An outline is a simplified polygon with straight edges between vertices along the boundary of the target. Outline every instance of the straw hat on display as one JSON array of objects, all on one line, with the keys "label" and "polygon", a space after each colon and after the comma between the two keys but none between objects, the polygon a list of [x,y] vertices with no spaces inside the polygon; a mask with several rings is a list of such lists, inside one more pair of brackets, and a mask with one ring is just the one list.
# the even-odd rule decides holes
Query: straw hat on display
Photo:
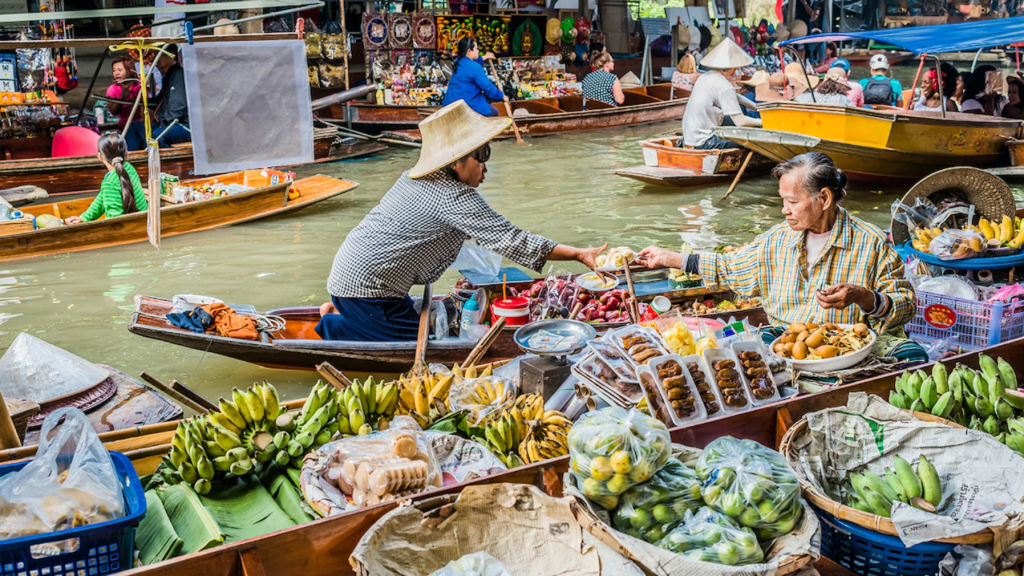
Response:
[{"label": "straw hat on display", "polygon": [[797,39],[808,35],[808,26],[803,20],[795,20],[786,25],[789,32],[789,39]]},{"label": "straw hat on display", "polygon": [[717,47],[712,50],[702,59],[701,64],[704,68],[723,70],[733,69],[751,65],[753,64],[753,58],[731,39],[725,38]]},{"label": "straw hat on display", "polygon": [[677,30],[678,40],[677,49],[681,51],[688,50],[691,40],[691,34],[688,26],[684,25],[677,25]]},{"label": "straw hat on display", "polygon": [[813,89],[819,84],[820,80],[814,73],[806,73],[802,65],[797,62],[791,62],[785,66],[784,71],[785,75],[789,77],[790,81],[799,85],[806,89]]},{"label": "straw hat on display", "polygon": [[775,34],[775,38],[777,42],[782,42],[788,40],[790,37],[790,33],[787,28],[783,26],[779,26],[776,30]]},{"label": "straw hat on display", "polygon": [[756,87],[759,85],[768,83],[770,79],[770,75],[764,70],[757,70],[750,79],[742,81],[741,83],[749,87]]},{"label": "straw hat on display", "polygon": [[755,91],[755,97],[759,103],[770,102],[777,102],[787,100],[784,96],[783,91],[788,81],[790,88],[790,98],[794,98],[807,90],[803,85],[792,82],[786,75],[781,72],[776,72],[770,76],[768,82],[756,86]]},{"label": "straw hat on display", "polygon": [[841,67],[831,67],[825,75],[825,80],[832,80],[848,88],[850,85],[845,72]]},{"label": "straw hat on display", "polygon": [[442,108],[429,116],[418,125],[422,139],[422,146],[420,156],[416,164],[409,172],[409,178],[419,178],[450,165],[484,145],[501,133],[511,125],[511,119],[503,117],[493,118],[483,117],[472,110],[462,99]]}]

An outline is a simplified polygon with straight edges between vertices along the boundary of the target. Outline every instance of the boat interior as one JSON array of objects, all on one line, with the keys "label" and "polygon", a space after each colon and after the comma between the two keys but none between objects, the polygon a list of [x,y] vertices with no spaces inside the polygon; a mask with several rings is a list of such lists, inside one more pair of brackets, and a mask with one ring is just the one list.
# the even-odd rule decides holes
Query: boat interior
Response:
[{"label": "boat interior", "polygon": [[[511,108],[515,110],[524,110],[531,115],[545,115],[584,111],[584,99],[580,96],[562,96],[557,97],[515,101],[510,102]],[[689,97],[691,91],[679,89],[673,89],[670,84],[657,84],[648,86],[623,89],[625,100],[623,106],[631,106],[683,99]],[[591,111],[617,108],[609,104],[591,99],[586,102],[586,110]],[[499,115],[507,116],[504,107],[498,106]]]}]

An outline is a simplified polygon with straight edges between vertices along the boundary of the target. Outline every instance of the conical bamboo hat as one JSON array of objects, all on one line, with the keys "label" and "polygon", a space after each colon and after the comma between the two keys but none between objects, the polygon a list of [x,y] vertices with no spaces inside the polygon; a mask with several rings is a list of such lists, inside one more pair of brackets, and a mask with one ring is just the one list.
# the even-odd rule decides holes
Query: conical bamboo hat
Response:
[{"label": "conical bamboo hat", "polygon": [[16,398],[33,401],[40,404],[91,389],[106,380],[110,375],[108,371],[82,358],[27,333],[20,333],[0,360],[0,390],[5,398]]}]

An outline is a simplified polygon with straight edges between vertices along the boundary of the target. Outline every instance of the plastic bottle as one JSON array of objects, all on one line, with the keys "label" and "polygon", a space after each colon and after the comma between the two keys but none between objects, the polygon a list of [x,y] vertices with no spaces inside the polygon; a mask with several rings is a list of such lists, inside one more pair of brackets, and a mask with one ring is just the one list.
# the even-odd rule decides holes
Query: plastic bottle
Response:
[{"label": "plastic bottle", "polygon": [[479,306],[474,296],[469,299],[464,306],[460,320],[459,339],[467,339],[471,338],[471,332],[476,325],[478,325],[481,317]]}]

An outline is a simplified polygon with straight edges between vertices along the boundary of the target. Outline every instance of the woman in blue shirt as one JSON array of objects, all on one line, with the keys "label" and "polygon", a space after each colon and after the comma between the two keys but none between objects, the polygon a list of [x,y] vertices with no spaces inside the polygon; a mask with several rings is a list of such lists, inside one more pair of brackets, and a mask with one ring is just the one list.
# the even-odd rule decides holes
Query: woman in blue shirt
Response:
[{"label": "woman in blue shirt", "polygon": [[489,101],[507,101],[508,97],[487,77],[482,64],[486,60],[494,60],[493,53],[488,52],[481,59],[477,42],[471,38],[462,38],[457,45],[457,53],[453,70],[443,102],[445,106],[463,99],[477,114],[490,117],[498,116],[498,110]]}]

